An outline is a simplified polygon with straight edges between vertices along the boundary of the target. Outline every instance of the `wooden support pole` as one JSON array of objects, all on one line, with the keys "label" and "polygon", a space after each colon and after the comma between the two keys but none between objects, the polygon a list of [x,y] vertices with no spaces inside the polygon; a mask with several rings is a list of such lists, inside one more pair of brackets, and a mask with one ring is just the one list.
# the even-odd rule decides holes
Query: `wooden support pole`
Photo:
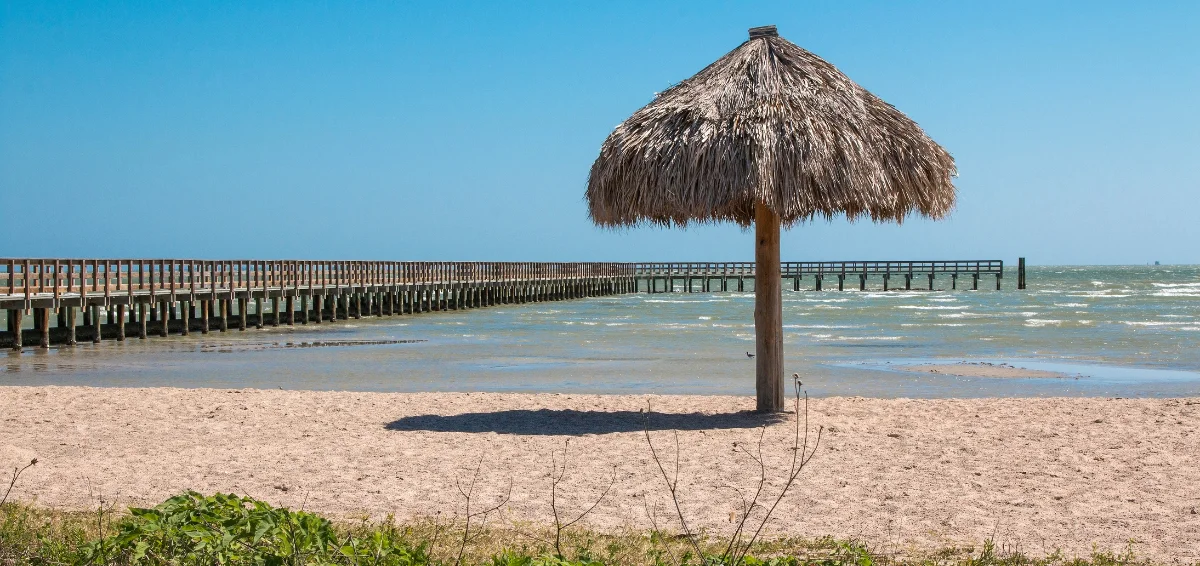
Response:
[{"label": "wooden support pole", "polygon": [[1020,290],[1026,290],[1026,261],[1024,257],[1020,257],[1018,260],[1018,279],[1017,288]]},{"label": "wooden support pole", "polygon": [[309,322],[309,296],[301,296],[301,305],[302,319],[301,323],[306,326]]},{"label": "wooden support pole", "polygon": [[40,340],[39,347],[43,349],[49,349],[50,337],[49,326],[49,308],[42,308],[34,310],[38,317],[38,322],[40,333]]},{"label": "wooden support pole", "polygon": [[256,329],[262,329],[265,324],[265,314],[264,314],[262,298],[260,297],[254,297],[256,313]]},{"label": "wooden support pole", "polygon": [[126,305],[122,304],[118,304],[116,307],[117,341],[124,341],[126,337],[125,326],[125,311]]},{"label": "wooden support pole", "polygon": [[67,345],[73,346],[77,344],[75,319],[76,320],[75,307],[60,307],[65,313],[65,321],[64,325],[67,330]]},{"label": "wooden support pole", "polygon": [[138,302],[139,322],[139,339],[146,339],[148,334],[148,318],[147,316],[148,304],[144,302]]},{"label": "wooden support pole", "polygon": [[211,306],[212,302],[211,299],[200,301],[202,324],[202,329],[201,327],[202,334],[208,334],[210,330],[211,310]]},{"label": "wooden support pole", "polygon": [[756,203],[755,230],[756,237],[755,318],[756,340],[756,376],[757,410],[761,412],[784,410],[782,306],[780,267],[780,220],[777,214],[763,203]]},{"label": "wooden support pole", "polygon": [[22,350],[23,346],[22,325],[22,321],[24,314],[24,309],[11,309],[7,312],[9,313],[10,328],[13,335],[13,341],[12,350],[18,352]]},{"label": "wooden support pole", "polygon": [[286,309],[288,313],[287,318],[287,324],[290,326],[294,326],[295,322],[294,297],[289,295],[286,299]]},{"label": "wooden support pole", "polygon": [[280,323],[280,301],[278,296],[271,298],[272,304],[272,326],[277,327]]},{"label": "wooden support pole", "polygon": [[171,313],[173,309],[168,301],[162,301],[160,311],[160,321],[161,325],[160,330],[160,336],[164,337],[168,336],[169,330],[169,320],[172,318]]},{"label": "wooden support pole", "polygon": [[220,332],[227,332],[228,328],[228,320],[230,312],[230,299],[223,299],[218,301],[218,307],[220,311],[220,317],[219,328]]},{"label": "wooden support pole", "polygon": [[245,298],[238,298],[239,331],[246,331],[248,324],[248,300]]},{"label": "wooden support pole", "polygon": [[100,343],[102,339],[102,328],[99,313],[99,307],[96,305],[91,305],[93,326],[93,343]]},{"label": "wooden support pole", "polygon": [[935,274],[933,273],[929,273],[928,276],[928,290],[932,291],[933,289],[934,291],[934,284]]},{"label": "wooden support pole", "polygon": [[190,318],[193,314],[193,305],[191,301],[186,301],[182,303],[181,314],[182,323],[181,334],[183,336],[188,336],[190,333],[190,325],[191,321]]}]

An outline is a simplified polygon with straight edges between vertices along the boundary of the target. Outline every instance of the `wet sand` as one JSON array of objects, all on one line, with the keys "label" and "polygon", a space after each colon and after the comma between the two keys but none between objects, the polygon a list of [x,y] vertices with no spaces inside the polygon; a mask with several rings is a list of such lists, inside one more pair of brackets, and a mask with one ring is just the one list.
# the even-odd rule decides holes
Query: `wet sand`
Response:
[{"label": "wet sand", "polygon": [[[768,424],[763,444],[773,494],[787,465],[793,424],[742,412],[754,406],[749,397],[456,393],[380,393],[150,388],[0,387],[0,466],[7,468],[39,458],[14,490],[14,497],[50,507],[81,509],[95,506],[100,496],[128,505],[149,505],[184,490],[241,492],[279,504],[345,517],[394,513],[401,519],[462,511],[455,479],[469,476],[482,458],[478,502],[486,502],[512,488],[504,519],[548,522],[550,454],[567,444],[569,467],[559,498],[567,515],[584,508],[616,475],[612,491],[586,522],[601,528],[648,527],[647,510],[657,503],[659,526],[672,525],[665,488],[646,446],[641,409],[651,402],[650,430],[656,446],[668,461],[673,457],[673,429],[679,429],[682,504],[691,522],[713,531],[728,529],[739,504],[728,485],[748,487],[757,479],[757,467],[735,450],[735,442],[754,448],[762,424]],[[1060,548],[1071,554],[1089,554],[1093,547],[1121,551],[1132,538],[1138,554],[1163,561],[1200,561],[1200,399],[957,399],[935,400],[824,398],[811,400],[810,425],[825,427],[818,453],[769,528],[779,534],[860,538],[884,550],[899,551],[978,543],[987,538],[1034,555]]]}]

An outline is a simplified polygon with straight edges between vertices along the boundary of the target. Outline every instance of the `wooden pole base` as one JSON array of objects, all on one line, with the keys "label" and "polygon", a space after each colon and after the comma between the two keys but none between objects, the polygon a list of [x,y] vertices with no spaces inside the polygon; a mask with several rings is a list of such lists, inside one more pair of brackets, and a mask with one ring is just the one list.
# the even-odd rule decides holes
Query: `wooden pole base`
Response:
[{"label": "wooden pole base", "polygon": [[756,205],[755,229],[756,251],[755,292],[756,376],[757,410],[761,412],[783,411],[785,402],[783,380],[782,307],[780,261],[780,220],[777,214],[761,202]]}]

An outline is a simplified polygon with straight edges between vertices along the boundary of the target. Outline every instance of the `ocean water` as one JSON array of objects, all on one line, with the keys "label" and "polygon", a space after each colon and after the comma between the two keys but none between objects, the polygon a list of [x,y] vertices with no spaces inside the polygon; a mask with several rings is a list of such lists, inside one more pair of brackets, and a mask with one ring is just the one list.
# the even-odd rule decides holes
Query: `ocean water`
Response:
[{"label": "ocean water", "polygon": [[[10,353],[0,359],[0,385],[160,386],[385,391],[519,391],[573,393],[645,393],[754,394],[754,362],[745,355],[754,350],[753,293],[645,294],[345,321],[313,325],[142,340]],[[994,278],[981,279],[981,291],[784,291],[786,371],[800,374],[809,394],[884,397],[1071,396],[1154,397],[1200,396],[1200,266],[1036,267],[1029,271],[1029,290],[1015,291],[1016,273],[1006,273],[1003,291],[994,291]],[[898,371],[896,365],[923,362],[990,361],[1068,373],[1068,378],[971,378]],[[936,285],[949,287],[949,277],[938,279]]]}]

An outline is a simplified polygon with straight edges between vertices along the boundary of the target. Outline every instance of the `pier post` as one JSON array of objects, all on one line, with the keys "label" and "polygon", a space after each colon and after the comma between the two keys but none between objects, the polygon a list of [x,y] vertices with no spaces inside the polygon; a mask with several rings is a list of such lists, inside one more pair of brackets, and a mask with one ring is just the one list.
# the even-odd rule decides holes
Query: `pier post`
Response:
[{"label": "pier post", "polygon": [[996,289],[997,291],[1001,290],[1001,286],[1002,274],[1001,272],[997,272],[996,275]]},{"label": "pier post", "polygon": [[182,324],[181,335],[184,336],[188,336],[190,332],[190,318],[192,315],[193,305],[191,301],[187,301],[182,304],[181,313]]},{"label": "pier post", "polygon": [[65,312],[65,321],[64,325],[67,330],[67,345],[73,346],[77,344],[75,319],[76,319],[74,307],[67,306],[62,308]]},{"label": "pier post", "polygon": [[931,272],[931,273],[928,274],[928,290],[932,291],[933,289],[934,291],[934,284],[935,274]]},{"label": "pier post", "polygon": [[220,332],[227,332],[228,328],[228,320],[230,308],[230,299],[224,299],[218,301],[220,313]]},{"label": "pier post", "polygon": [[912,274],[910,273],[906,273],[905,276],[905,290],[911,290],[911,284]]},{"label": "pier post", "polygon": [[286,299],[286,308],[288,313],[287,318],[287,324],[290,326],[294,326],[295,320],[294,297],[290,295]]},{"label": "pier post", "polygon": [[9,314],[10,328],[14,336],[12,350],[17,352],[21,351],[23,346],[22,327],[22,321],[24,313],[24,309],[9,309]]},{"label": "pier post", "polygon": [[[814,276],[815,280],[815,284],[814,291],[822,291],[823,275],[818,273]],[[756,277],[756,287],[758,283],[758,279]]]},{"label": "pier post", "polygon": [[979,274],[978,272],[972,274],[973,276],[972,290],[978,290]]},{"label": "pier post", "polygon": [[1020,290],[1026,290],[1026,262],[1024,257],[1020,257],[1018,260],[1018,277],[1017,288]]},{"label": "pier post", "polygon": [[49,308],[42,308],[35,311],[39,315],[37,319],[40,327],[40,348],[45,349],[49,349],[50,337],[49,326]]},{"label": "pier post", "polygon": [[254,297],[255,304],[256,316],[256,329],[262,329],[265,324],[265,316],[263,310],[263,303],[261,297]]},{"label": "pier post", "polygon": [[842,274],[838,274],[838,288],[839,292],[844,290],[844,285],[845,275],[843,272]]},{"label": "pier post", "polygon": [[237,298],[238,304],[239,326],[239,331],[244,331],[247,329],[248,313],[247,314],[248,306],[248,300],[245,298]]},{"label": "pier post", "polygon": [[309,322],[309,296],[305,295],[301,297],[301,304],[300,306],[302,314],[302,324],[306,326]]},{"label": "pier post", "polygon": [[957,283],[958,273],[956,272],[951,274],[952,280],[952,290],[956,290],[957,288]]},{"label": "pier post", "polygon": [[859,275],[860,283],[860,291],[865,291],[866,289],[867,275],[864,273]]},{"label": "pier post", "polygon": [[169,321],[172,317],[172,312],[170,304],[168,301],[162,301],[160,309],[160,337],[167,337],[169,332]]},{"label": "pier post", "polygon": [[91,305],[92,312],[93,332],[93,343],[100,343],[102,339],[102,327],[99,315],[99,309],[98,305]]},{"label": "pier post", "polygon": [[[146,339],[148,334],[147,303],[143,302],[138,302],[139,322],[139,339]],[[71,317],[73,320],[73,313]]]},{"label": "pier post", "polygon": [[117,335],[117,341],[124,341],[126,337],[125,326],[125,304],[118,304],[116,307]]},{"label": "pier post", "polygon": [[271,298],[272,304],[272,326],[275,327],[279,326],[280,322],[280,298],[277,296]]},{"label": "pier post", "polygon": [[890,273],[884,273],[883,278],[883,290],[885,291],[889,291]]}]

